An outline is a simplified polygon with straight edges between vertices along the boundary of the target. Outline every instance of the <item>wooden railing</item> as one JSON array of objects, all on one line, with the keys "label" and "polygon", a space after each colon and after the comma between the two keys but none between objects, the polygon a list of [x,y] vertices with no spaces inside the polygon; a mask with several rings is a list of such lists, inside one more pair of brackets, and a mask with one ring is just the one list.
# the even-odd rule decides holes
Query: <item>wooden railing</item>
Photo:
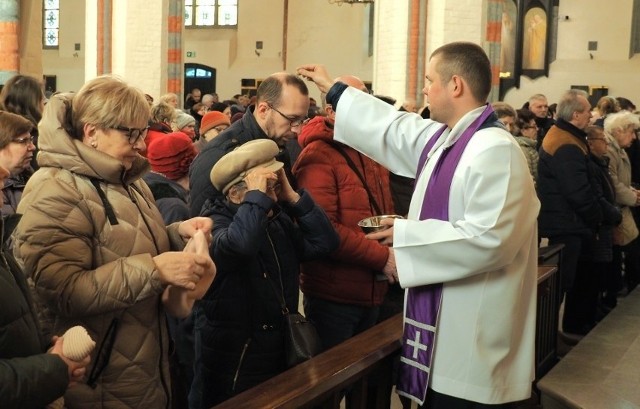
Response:
[{"label": "wooden railing", "polygon": [[[402,316],[399,314],[321,354],[217,406],[216,409],[245,408],[249,409],[268,408],[317,408],[330,409],[339,408],[345,389],[349,389],[348,399],[350,408],[389,408],[392,386],[393,362],[401,347],[402,327]],[[375,402],[367,401],[368,389],[373,389],[377,392],[372,397]]]},{"label": "wooden railing", "polygon": [[[393,363],[400,351],[402,332],[402,315],[399,314],[319,355],[215,407],[216,409],[307,408],[338,409],[347,388],[350,392],[346,397],[350,408],[373,409],[389,408],[393,383]],[[538,319],[536,331],[536,372],[541,376],[555,364],[555,342],[557,323],[557,288],[559,284],[556,266],[538,266]],[[403,400],[403,407],[409,407],[408,401]],[[370,389],[377,391],[374,395],[368,395]],[[553,291],[548,290],[549,286],[553,287]]]}]

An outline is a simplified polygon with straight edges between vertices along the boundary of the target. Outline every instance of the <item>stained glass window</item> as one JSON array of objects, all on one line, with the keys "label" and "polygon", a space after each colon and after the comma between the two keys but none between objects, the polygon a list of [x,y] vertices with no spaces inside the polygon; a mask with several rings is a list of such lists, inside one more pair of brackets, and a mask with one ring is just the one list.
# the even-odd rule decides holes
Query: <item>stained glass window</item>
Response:
[{"label": "stained glass window", "polygon": [[237,26],[237,0],[185,0],[185,26],[190,27],[212,27]]},{"label": "stained glass window", "polygon": [[60,16],[59,0],[45,0],[43,3],[44,10],[43,11],[43,48],[58,48],[59,40]]}]

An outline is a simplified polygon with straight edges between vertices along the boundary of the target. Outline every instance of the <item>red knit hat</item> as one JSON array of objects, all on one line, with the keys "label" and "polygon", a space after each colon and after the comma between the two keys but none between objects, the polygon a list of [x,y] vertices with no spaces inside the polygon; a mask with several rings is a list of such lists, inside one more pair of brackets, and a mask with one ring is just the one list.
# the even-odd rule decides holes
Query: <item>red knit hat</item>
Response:
[{"label": "red knit hat", "polygon": [[224,124],[228,126],[230,125],[230,119],[227,115],[217,111],[210,111],[204,115],[201,121],[200,130],[200,134],[203,135],[209,130],[219,125]]},{"label": "red knit hat", "polygon": [[174,132],[172,133],[159,135],[151,141],[147,148],[147,159],[149,160],[152,170],[165,175],[168,179],[177,180],[188,174],[190,165],[197,153],[190,138],[182,132]]}]

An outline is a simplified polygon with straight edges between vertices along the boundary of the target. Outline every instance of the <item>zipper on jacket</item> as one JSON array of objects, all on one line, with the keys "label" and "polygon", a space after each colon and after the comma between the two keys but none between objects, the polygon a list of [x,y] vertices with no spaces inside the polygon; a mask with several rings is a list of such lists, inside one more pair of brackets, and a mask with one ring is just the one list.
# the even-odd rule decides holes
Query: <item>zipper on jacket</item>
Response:
[{"label": "zipper on jacket", "polygon": [[235,392],[236,387],[238,378],[239,376],[241,367],[245,357],[246,353],[251,342],[251,338],[248,338],[243,347],[238,364],[238,365],[234,374],[232,386],[231,391],[232,393]]}]

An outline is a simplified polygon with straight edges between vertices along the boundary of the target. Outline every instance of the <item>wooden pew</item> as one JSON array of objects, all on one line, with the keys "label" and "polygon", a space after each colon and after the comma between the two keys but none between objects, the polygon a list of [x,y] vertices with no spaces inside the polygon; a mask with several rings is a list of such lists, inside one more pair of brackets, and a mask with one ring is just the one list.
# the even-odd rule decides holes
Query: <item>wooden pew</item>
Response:
[{"label": "wooden pew", "polygon": [[[351,407],[365,409],[388,408],[393,384],[393,362],[400,350],[402,331],[402,315],[399,314],[391,318],[329,350],[217,406],[216,409],[247,408],[312,408],[339,409],[344,389],[348,387],[353,391],[350,395]],[[536,334],[536,374],[546,371],[556,362],[556,345],[558,296],[556,292],[559,281],[556,266],[538,266],[538,318]],[[374,402],[366,402],[367,386],[370,382],[375,382],[378,393]],[[410,407],[405,400],[405,407]]]},{"label": "wooden pew", "polygon": [[[402,314],[393,317],[317,356],[217,406],[216,409],[297,408],[319,408],[328,409],[339,408],[343,390],[348,387],[352,387],[351,402],[353,408],[371,409],[388,407],[392,386],[393,360],[401,348],[402,326]],[[365,403],[368,383],[374,380],[378,393],[375,403]]]}]

